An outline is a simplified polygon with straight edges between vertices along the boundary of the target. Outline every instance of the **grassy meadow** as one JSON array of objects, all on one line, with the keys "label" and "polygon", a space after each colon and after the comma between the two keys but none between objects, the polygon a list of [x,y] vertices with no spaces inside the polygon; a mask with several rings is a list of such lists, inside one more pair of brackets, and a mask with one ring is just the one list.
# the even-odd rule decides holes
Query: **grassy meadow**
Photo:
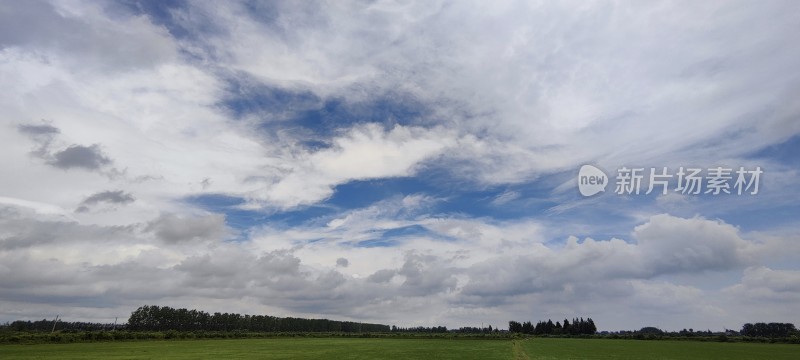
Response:
[{"label": "grassy meadow", "polygon": [[800,359],[800,345],[786,344],[740,343],[733,343],[661,340],[655,341],[600,339],[570,339],[548,338],[534,338],[526,340],[515,340],[515,349],[521,349],[523,354],[517,351],[517,359],[552,360],[572,359],[591,360],[612,359],[619,360],[626,359],[659,360],[676,359],[686,360],[701,359],[705,360],[724,359],[728,360],[747,359]]},{"label": "grassy meadow", "polygon": [[270,339],[131,341],[63,344],[0,345],[0,359],[43,359],[47,358],[68,359],[419,359],[516,359],[694,359],[800,359],[800,346],[785,344],[729,343],[681,341],[640,341],[632,340],[540,338],[511,340],[398,339],[320,338],[275,338]]}]

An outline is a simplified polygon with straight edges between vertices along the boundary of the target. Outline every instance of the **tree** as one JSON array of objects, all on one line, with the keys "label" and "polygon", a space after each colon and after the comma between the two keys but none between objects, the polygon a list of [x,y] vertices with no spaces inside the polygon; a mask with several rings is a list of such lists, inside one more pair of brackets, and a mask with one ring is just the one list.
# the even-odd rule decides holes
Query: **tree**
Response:
[{"label": "tree", "polygon": [[550,318],[546,322],[542,321],[538,321],[535,326],[529,321],[522,323],[514,321],[509,321],[509,331],[514,332],[520,332],[528,334],[540,335],[553,334],[568,334],[572,335],[583,334],[594,334],[598,331],[594,321],[590,318],[585,319],[581,318],[573,318],[572,322],[565,318],[563,324],[559,321],[554,324]]},{"label": "tree", "polygon": [[597,332],[597,328],[595,324],[591,318],[588,318],[587,323],[587,327],[585,332],[583,333],[590,334],[594,334]]},{"label": "tree", "polygon": [[524,322],[521,329],[523,333],[528,334],[533,334],[534,332],[534,327],[530,321],[525,321],[527,322]]},{"label": "tree", "polygon": [[743,325],[741,334],[745,336],[778,338],[787,337],[798,331],[793,323],[756,323],[754,324],[748,323]]},{"label": "tree", "polygon": [[663,331],[655,327],[651,327],[644,327],[639,330],[639,333],[645,334],[662,335],[663,333]]}]

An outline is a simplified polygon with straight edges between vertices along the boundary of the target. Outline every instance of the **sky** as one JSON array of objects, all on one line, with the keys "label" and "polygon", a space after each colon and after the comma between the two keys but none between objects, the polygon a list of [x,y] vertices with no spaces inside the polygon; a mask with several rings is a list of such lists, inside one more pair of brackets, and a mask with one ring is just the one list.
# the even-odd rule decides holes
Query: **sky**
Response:
[{"label": "sky", "polygon": [[[591,317],[602,331],[656,326],[666,330],[740,328],[745,322],[800,322],[800,160],[800,50],[795,39],[800,30],[800,3],[791,1],[126,1],[0,1],[0,244],[0,323],[19,319],[111,322],[146,304],[229,312],[351,320],[403,326],[507,326],[508,322]],[[712,183],[710,168],[730,169],[729,194],[679,191],[679,169],[700,168],[703,184]],[[605,191],[586,197],[579,192],[579,169],[588,163],[607,174]],[[643,168],[643,191],[620,194],[615,188],[624,169]],[[734,187],[738,170],[761,171],[758,184],[739,194]],[[666,189],[645,194],[651,171],[659,173],[670,173]]]}]

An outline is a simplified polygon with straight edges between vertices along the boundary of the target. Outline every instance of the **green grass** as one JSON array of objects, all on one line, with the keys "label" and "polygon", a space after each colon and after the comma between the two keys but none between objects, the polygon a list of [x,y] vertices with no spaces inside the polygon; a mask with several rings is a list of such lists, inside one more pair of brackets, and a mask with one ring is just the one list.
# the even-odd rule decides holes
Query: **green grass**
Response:
[{"label": "green grass", "polygon": [[29,359],[46,358],[69,359],[366,359],[501,359],[506,360],[512,358],[512,350],[509,341],[497,340],[400,339],[355,339],[317,338],[309,339],[277,338],[273,339],[208,340],[146,341],[64,344],[14,345],[0,345],[0,359]]},{"label": "green grass", "polygon": [[0,359],[31,359],[46,358],[69,359],[468,359],[521,359],[645,359],[663,360],[670,359],[776,359],[800,359],[800,345],[776,344],[697,342],[689,341],[644,341],[630,340],[537,338],[526,340],[462,340],[438,339],[315,338],[275,338],[269,339],[204,340],[146,341],[21,345],[0,345]]},{"label": "green grass", "polygon": [[772,360],[789,359],[800,359],[800,345],[787,344],[733,343],[682,341],[652,341],[597,339],[543,339],[535,338],[527,340],[517,340],[528,357],[533,360],[565,359],[597,360],[604,359],[656,359],[660,360],[675,359],[687,360],[698,359],[708,360],[721,359],[729,360],[744,359],[768,359]]}]

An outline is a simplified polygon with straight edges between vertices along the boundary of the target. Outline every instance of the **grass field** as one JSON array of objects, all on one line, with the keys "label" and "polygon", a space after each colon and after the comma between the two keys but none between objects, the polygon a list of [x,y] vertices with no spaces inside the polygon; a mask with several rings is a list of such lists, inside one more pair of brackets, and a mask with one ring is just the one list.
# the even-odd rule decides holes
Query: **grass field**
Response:
[{"label": "grass field", "polygon": [[709,360],[720,359],[732,360],[741,359],[800,359],[800,345],[782,344],[740,343],[700,342],[688,341],[650,341],[628,340],[594,339],[540,339],[536,338],[527,340],[515,340],[515,350],[521,349],[525,354],[516,353],[516,358],[537,360],[564,359],[584,359],[588,360],[613,359],[657,359],[661,360],[674,359],[688,360],[697,359]]},{"label": "grass field", "polygon": [[660,359],[800,359],[800,345],[770,344],[616,340],[591,339],[474,340],[422,339],[360,339],[318,338],[310,339],[278,338],[274,339],[148,341],[22,345],[0,345],[0,359],[32,359],[47,358],[70,359],[488,359]]},{"label": "grass field", "polygon": [[321,338],[310,339],[278,338],[273,339],[206,340],[148,341],[93,343],[25,345],[0,345],[0,359],[22,359],[47,358],[70,359],[366,359],[501,359],[506,360],[512,358],[512,348],[509,341],[485,340],[400,339],[353,339]]}]

